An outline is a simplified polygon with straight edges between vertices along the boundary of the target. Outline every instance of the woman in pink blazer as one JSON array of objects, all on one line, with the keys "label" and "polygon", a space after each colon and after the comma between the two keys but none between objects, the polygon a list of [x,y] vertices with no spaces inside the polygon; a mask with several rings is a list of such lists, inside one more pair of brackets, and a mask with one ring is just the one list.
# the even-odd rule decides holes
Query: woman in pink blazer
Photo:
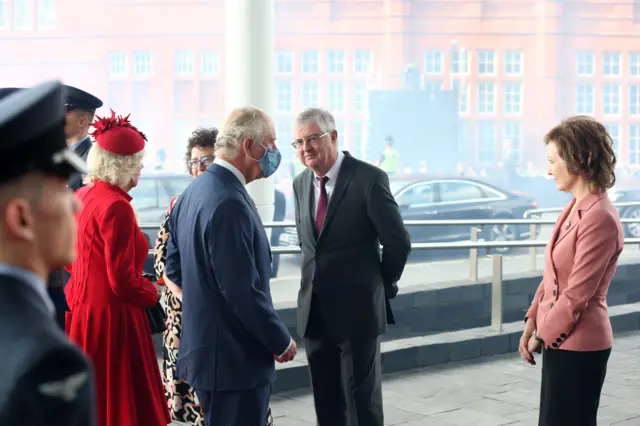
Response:
[{"label": "woman in pink blazer", "polygon": [[534,353],[542,352],[543,359],[539,426],[595,426],[601,391],[611,350],[613,339],[606,298],[624,242],[624,236],[618,213],[605,191],[615,184],[614,170],[616,161],[611,138],[604,126],[590,117],[576,116],[563,121],[545,136],[549,165],[548,173],[553,177],[559,190],[571,193],[574,198],[559,216],[546,249],[543,278],[525,318],[525,329],[520,341],[519,353],[525,361],[534,364]]}]

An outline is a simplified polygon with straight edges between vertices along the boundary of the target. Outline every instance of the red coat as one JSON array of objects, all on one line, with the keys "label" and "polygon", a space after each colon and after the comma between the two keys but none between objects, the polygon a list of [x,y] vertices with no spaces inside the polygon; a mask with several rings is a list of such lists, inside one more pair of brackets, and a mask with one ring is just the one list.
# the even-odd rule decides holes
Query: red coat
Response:
[{"label": "red coat", "polygon": [[147,318],[144,308],[154,306],[159,298],[155,286],[141,276],[149,248],[146,238],[138,226],[130,203],[131,197],[118,187],[98,181],[77,191],[76,196],[83,206],[76,218],[78,226],[77,258],[69,269],[72,276],[64,290],[70,310],[66,318],[66,330],[71,340],[81,347],[92,361],[95,371],[99,426],[166,426],[170,421],[157,360]]}]

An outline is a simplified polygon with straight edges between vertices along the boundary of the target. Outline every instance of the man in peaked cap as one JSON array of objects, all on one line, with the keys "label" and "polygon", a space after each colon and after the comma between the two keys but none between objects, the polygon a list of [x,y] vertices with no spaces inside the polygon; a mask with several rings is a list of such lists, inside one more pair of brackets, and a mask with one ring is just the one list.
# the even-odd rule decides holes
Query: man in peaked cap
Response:
[{"label": "man in peaked cap", "polygon": [[[63,90],[64,94],[65,117],[66,121],[64,129],[67,144],[85,163],[91,146],[91,141],[88,133],[96,111],[104,104],[100,99],[89,93],[72,86],[65,85]],[[68,309],[64,293],[64,288],[70,276],[64,269],[59,269],[51,272],[48,282],[48,293],[56,308],[56,321],[64,331],[65,325],[65,313]],[[75,173],[69,177],[68,185],[74,191],[83,186],[83,174]]]},{"label": "man in peaked cap", "polygon": [[2,353],[0,370],[0,425],[59,426],[82,426],[95,424],[93,382],[91,368],[80,350],[72,345],[53,321],[54,309],[45,289],[45,280],[50,270],[70,264],[75,256],[76,229],[74,216],[79,206],[66,182],[73,173],[85,173],[84,162],[67,147],[64,131],[65,115],[62,84],[50,81],[34,88],[16,91],[0,100],[0,346]]}]

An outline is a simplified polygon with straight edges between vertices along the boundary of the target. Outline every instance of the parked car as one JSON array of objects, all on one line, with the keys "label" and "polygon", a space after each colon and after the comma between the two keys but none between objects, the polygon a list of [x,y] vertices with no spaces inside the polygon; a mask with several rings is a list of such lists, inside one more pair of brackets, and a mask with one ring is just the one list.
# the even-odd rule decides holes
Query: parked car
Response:
[{"label": "parked car", "polygon": [[[636,219],[640,219],[640,190],[632,188],[618,188],[614,187],[609,190],[609,195],[612,201],[617,204],[618,203],[637,202],[637,205],[625,206],[618,206],[618,210],[621,218]],[[626,237],[640,238],[640,223],[624,223],[623,227]]]},{"label": "parked car", "polygon": [[[486,219],[507,219],[522,218],[525,211],[537,207],[535,200],[527,195],[505,190],[475,178],[440,176],[422,176],[417,179],[391,178],[390,188],[399,206],[401,215],[404,220],[441,220]],[[408,230],[410,234],[412,243],[464,241],[470,239],[471,226],[409,226]],[[526,225],[503,225],[482,226],[481,238],[490,241],[511,241],[528,238],[530,226]],[[281,245],[299,245],[295,229],[287,229],[281,237]]]}]

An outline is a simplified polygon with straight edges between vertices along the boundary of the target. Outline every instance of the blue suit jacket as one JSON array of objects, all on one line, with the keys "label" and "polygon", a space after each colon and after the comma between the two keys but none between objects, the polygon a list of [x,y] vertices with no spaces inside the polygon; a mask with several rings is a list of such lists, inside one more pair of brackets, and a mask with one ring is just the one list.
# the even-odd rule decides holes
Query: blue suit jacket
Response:
[{"label": "blue suit jacket", "polygon": [[239,180],[228,170],[214,163],[200,176],[192,182],[179,198],[171,214],[170,223],[171,232],[167,249],[166,272],[168,278],[183,288],[182,331],[177,368],[179,377],[185,379],[196,390],[219,391],[232,391],[252,389],[269,385],[275,380],[274,356],[283,353],[290,343],[290,334],[273,306],[270,292],[271,258],[268,240],[254,203]]}]

